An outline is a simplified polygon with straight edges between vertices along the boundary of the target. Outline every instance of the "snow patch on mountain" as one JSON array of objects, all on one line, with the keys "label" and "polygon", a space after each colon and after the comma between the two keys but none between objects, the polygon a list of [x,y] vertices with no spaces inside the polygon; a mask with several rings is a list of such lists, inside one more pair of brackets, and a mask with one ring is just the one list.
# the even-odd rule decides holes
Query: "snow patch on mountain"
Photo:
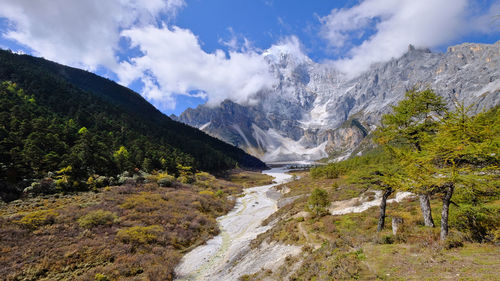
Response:
[{"label": "snow patch on mountain", "polygon": [[203,130],[208,127],[211,123],[212,122],[208,122],[199,127],[200,130]]},{"label": "snow patch on mountain", "polygon": [[204,106],[186,110],[177,120],[202,128],[205,132],[237,145],[265,161],[274,162],[300,160],[314,160],[331,155],[344,158],[353,152],[358,152],[363,139],[379,125],[381,116],[391,111],[391,106],[404,98],[404,93],[414,87],[418,90],[430,88],[447,101],[449,107],[453,109],[457,101],[473,106],[473,111],[477,112],[500,104],[500,41],[494,44],[477,44],[467,43],[451,47],[444,53],[433,53],[426,49],[416,49],[410,46],[407,53],[401,57],[392,59],[388,62],[374,64],[369,70],[354,78],[349,79],[327,63],[322,64],[316,63],[302,53],[298,44],[285,44],[273,46],[262,55],[269,65],[270,72],[277,82],[269,89],[258,92],[255,96],[256,104],[238,104],[234,101],[226,100],[219,107],[211,108]]},{"label": "snow patch on mountain", "polygon": [[322,143],[318,146],[310,148],[303,144],[303,138],[297,141],[295,141],[287,137],[282,136],[277,130],[271,128],[265,131],[257,126],[256,124],[252,124],[254,131],[254,136],[258,143],[261,149],[266,148],[266,153],[261,156],[262,160],[268,163],[287,161],[295,161],[299,159],[306,160],[313,160],[322,158],[327,156],[325,149],[327,142]]}]

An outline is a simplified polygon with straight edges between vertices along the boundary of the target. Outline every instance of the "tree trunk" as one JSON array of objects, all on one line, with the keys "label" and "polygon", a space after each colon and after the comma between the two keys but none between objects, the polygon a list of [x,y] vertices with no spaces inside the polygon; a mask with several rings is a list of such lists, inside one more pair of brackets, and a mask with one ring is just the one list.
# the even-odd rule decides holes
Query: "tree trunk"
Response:
[{"label": "tree trunk", "polygon": [[380,205],[380,212],[378,225],[377,230],[379,232],[383,229],[385,222],[386,205],[387,199],[392,193],[393,192],[392,188],[389,188],[384,191]]},{"label": "tree trunk", "polygon": [[422,212],[425,226],[432,227],[436,226],[435,225],[432,216],[430,204],[430,198],[429,194],[419,194],[420,207],[421,207]]},{"label": "tree trunk", "polygon": [[443,198],[443,203],[441,219],[441,230],[440,237],[443,242],[446,238],[448,234],[448,223],[449,207],[453,193],[454,189],[454,185],[453,184],[449,184],[446,188],[446,190],[445,194]]}]

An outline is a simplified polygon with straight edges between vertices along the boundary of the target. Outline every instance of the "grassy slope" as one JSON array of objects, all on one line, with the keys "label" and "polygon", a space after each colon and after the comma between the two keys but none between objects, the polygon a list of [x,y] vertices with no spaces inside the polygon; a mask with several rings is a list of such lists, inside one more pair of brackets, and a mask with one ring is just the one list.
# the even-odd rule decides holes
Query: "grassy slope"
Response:
[{"label": "grassy slope", "polygon": [[[438,226],[433,229],[423,227],[418,200],[410,200],[401,203],[389,204],[387,210],[386,228],[380,233],[376,232],[378,217],[378,208],[374,207],[362,213],[339,216],[328,215],[318,218],[307,216],[304,210],[308,198],[302,197],[293,203],[282,208],[265,222],[277,221],[274,227],[253,241],[253,246],[257,246],[263,241],[273,240],[303,246],[304,251],[300,256],[287,258],[285,265],[273,272],[266,270],[250,276],[245,276],[245,280],[283,280],[287,278],[295,278],[289,280],[349,280],[353,279],[366,280],[498,280],[497,272],[500,267],[500,246],[489,243],[464,243],[463,247],[451,248],[439,242],[439,227],[441,203],[438,197],[431,199],[434,219]],[[299,180],[286,184],[290,191],[286,196],[293,196],[310,193],[315,186],[328,190],[331,201],[356,197],[364,190],[346,183],[344,179],[312,179],[307,173],[301,172]],[[397,236],[392,236],[391,217],[396,215],[406,219],[403,228]],[[488,204],[500,210],[500,204],[498,200]],[[458,237],[458,232],[452,228],[451,237]],[[451,209],[452,214],[456,210],[453,205]]]},{"label": "grassy slope", "polygon": [[234,169],[228,173],[225,177],[228,181],[241,185],[244,187],[250,187],[263,185],[272,184],[273,180],[271,176],[263,174],[259,172],[249,171]]},{"label": "grassy slope", "polygon": [[[233,197],[241,192],[242,186],[201,173],[197,175],[197,182],[193,185],[184,185],[177,182],[174,188],[159,187],[152,176],[153,182],[141,185],[129,185],[104,188],[100,193],[89,192],[70,195],[54,195],[14,201],[0,207],[0,276],[9,280],[93,280],[100,276],[110,278],[105,280],[172,280],[175,266],[179,261],[183,253],[204,242],[219,232],[215,218],[228,212],[234,205]],[[95,214],[99,210],[111,212],[111,219],[86,219],[99,225],[88,227],[81,221],[87,214]],[[241,171],[234,176],[238,178],[243,177],[253,182],[260,180],[269,181],[269,178],[257,177],[252,173]]]}]

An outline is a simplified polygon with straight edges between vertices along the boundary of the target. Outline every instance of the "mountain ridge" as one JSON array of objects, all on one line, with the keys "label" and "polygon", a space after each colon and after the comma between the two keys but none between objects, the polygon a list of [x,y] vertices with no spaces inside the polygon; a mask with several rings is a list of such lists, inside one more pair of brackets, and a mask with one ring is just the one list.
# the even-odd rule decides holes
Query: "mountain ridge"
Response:
[{"label": "mountain ridge", "polygon": [[224,101],[221,106],[212,108],[202,105],[194,109],[189,108],[175,119],[202,129],[206,132],[238,146],[268,162],[279,161],[313,160],[329,156],[346,156],[355,151],[359,151],[361,142],[378,124],[381,115],[388,112],[391,106],[403,98],[405,92],[414,87],[418,89],[431,88],[444,97],[450,106],[457,100],[469,105],[475,104],[473,112],[499,104],[500,77],[500,41],[493,44],[466,43],[449,47],[445,53],[434,53],[427,49],[419,49],[410,45],[407,53],[398,58],[394,58],[387,62],[374,64],[370,69],[354,78],[347,78],[330,66],[316,63],[309,59],[299,58],[296,61],[291,53],[274,54],[264,53],[268,59],[270,70],[278,81],[271,90],[263,91],[256,94],[259,101],[256,105],[241,105],[228,100]]}]

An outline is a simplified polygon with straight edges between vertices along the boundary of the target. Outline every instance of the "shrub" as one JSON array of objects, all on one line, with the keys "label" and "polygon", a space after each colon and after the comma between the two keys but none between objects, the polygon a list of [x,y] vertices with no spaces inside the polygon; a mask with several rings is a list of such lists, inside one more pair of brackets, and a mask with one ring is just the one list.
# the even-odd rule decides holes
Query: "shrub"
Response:
[{"label": "shrub", "polygon": [[94,278],[95,281],[108,281],[110,280],[106,275],[99,273],[97,273]]},{"label": "shrub", "polygon": [[203,190],[199,192],[200,195],[209,196],[213,196],[215,195],[213,191],[207,190]]},{"label": "shrub", "polygon": [[500,216],[494,209],[480,206],[472,206],[462,205],[457,211],[450,214],[450,224],[459,231],[465,234],[466,239],[470,241],[481,242],[490,240],[494,240],[494,232],[500,222]]},{"label": "shrub", "polygon": [[55,218],[59,215],[55,210],[51,209],[48,210],[44,210],[36,211],[29,213],[22,218],[16,222],[23,226],[31,229],[35,229],[43,225],[55,223]]},{"label": "shrub", "polygon": [[206,181],[212,181],[216,178],[208,173],[204,172],[199,172],[195,174],[195,178],[197,182],[201,181],[205,182]]},{"label": "shrub", "polygon": [[221,198],[224,196],[224,191],[222,190],[218,190],[215,194],[216,197]]},{"label": "shrub", "polygon": [[92,190],[96,190],[97,188],[97,186],[93,177],[91,176],[87,179],[86,183],[89,189]]},{"label": "shrub", "polygon": [[310,196],[308,200],[308,208],[310,211],[315,213],[316,215],[323,214],[327,211],[325,209],[329,204],[328,193],[324,190],[320,188],[315,188]]},{"label": "shrub", "polygon": [[384,244],[392,244],[394,243],[394,239],[393,235],[383,235],[381,238],[381,243]]},{"label": "shrub", "polygon": [[498,228],[494,231],[493,236],[494,234],[494,241],[496,242],[500,242],[500,228]]},{"label": "shrub", "polygon": [[101,225],[110,225],[117,221],[117,216],[116,214],[109,211],[101,210],[95,210],[97,211],[90,212],[83,216],[78,219],[78,222],[80,226],[86,228],[90,228]]},{"label": "shrub", "polygon": [[45,178],[33,183],[22,192],[28,193],[41,194],[48,194],[57,192],[56,187],[56,182],[51,178]]},{"label": "shrub", "polygon": [[191,176],[186,176],[182,175],[177,178],[178,181],[184,184],[191,184],[195,182],[195,178]]},{"label": "shrub", "polygon": [[108,177],[102,176],[98,176],[95,181],[97,185],[97,187],[101,187],[108,186],[110,183],[110,179]]},{"label": "shrub", "polygon": [[165,230],[161,226],[157,225],[152,225],[150,226],[137,226],[121,229],[117,233],[117,238],[125,243],[136,244],[150,244],[158,241],[158,236]]},{"label": "shrub", "polygon": [[140,212],[148,212],[162,208],[165,200],[161,194],[157,194],[145,192],[141,192],[141,193],[131,196],[125,199],[124,203],[120,205],[121,208],[126,209],[134,209]]},{"label": "shrub", "polygon": [[445,240],[444,245],[444,247],[447,249],[449,249],[463,247],[463,242],[460,238],[456,237],[449,237]]},{"label": "shrub", "polygon": [[164,187],[171,187],[173,184],[175,180],[176,179],[172,176],[168,175],[162,175],[162,177],[159,177],[158,181],[157,182],[159,186]]},{"label": "shrub", "polygon": [[133,179],[135,182],[135,183],[139,184],[143,184],[145,182],[146,178],[144,176],[140,175],[135,175],[134,174]]}]

